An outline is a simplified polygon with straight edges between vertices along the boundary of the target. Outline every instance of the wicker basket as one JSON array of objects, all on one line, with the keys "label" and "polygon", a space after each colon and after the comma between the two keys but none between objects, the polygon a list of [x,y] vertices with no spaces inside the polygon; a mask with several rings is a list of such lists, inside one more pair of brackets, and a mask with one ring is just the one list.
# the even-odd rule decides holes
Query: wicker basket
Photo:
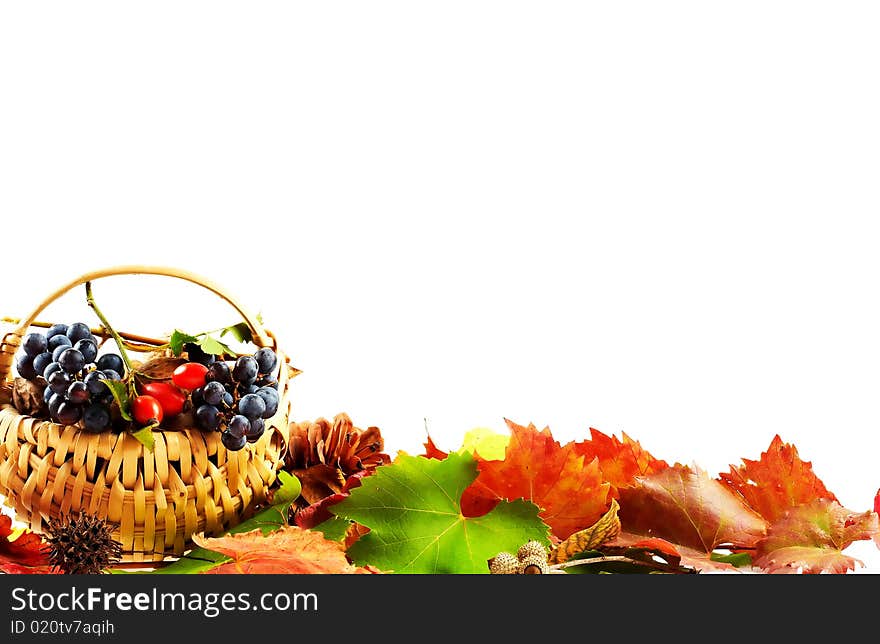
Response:
[{"label": "wicker basket", "polygon": [[[122,543],[124,561],[158,561],[185,553],[193,533],[216,534],[238,523],[263,501],[283,464],[289,408],[289,378],[294,372],[270,333],[223,290],[200,276],[166,267],[122,266],[85,274],[53,293],[1,340],[0,347],[0,494],[32,530],[40,531],[43,521],[80,509],[100,515],[118,526],[113,536]],[[182,279],[208,289],[230,304],[250,327],[255,345],[275,349],[281,365],[278,389],[281,399],[277,416],[267,420],[265,433],[258,441],[235,453],[223,448],[218,432],[203,432],[194,427],[154,430],[155,449],[151,452],[127,432],[95,434],[19,413],[11,403],[13,358],[25,334],[48,305],[73,288],[106,276],[139,274],[158,275]],[[136,340],[144,349],[164,345],[166,341],[119,333],[126,340]],[[101,328],[94,333],[108,337]]]}]

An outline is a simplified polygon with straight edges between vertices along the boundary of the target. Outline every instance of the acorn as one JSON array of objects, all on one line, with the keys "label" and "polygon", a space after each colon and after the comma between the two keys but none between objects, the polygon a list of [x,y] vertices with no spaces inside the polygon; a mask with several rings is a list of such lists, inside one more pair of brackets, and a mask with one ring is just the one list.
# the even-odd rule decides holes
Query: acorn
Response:
[{"label": "acorn", "polygon": [[489,560],[489,568],[491,574],[516,574],[519,572],[520,562],[514,555],[508,552],[499,552],[496,556]]},{"label": "acorn", "polygon": [[70,514],[51,519],[48,523],[46,531],[50,536],[46,540],[48,544],[48,555],[51,566],[65,574],[100,574],[109,566],[119,561],[121,556],[121,544],[112,538],[112,529],[104,520],[94,515],[82,512],[76,517]]},{"label": "acorn", "polygon": [[533,540],[522,545],[517,552],[517,558],[522,561],[529,557],[541,557],[546,560],[548,556],[546,549],[540,542]]},{"label": "acorn", "polygon": [[550,570],[547,561],[546,554],[542,555],[531,555],[526,557],[519,561],[519,574],[549,574]]}]

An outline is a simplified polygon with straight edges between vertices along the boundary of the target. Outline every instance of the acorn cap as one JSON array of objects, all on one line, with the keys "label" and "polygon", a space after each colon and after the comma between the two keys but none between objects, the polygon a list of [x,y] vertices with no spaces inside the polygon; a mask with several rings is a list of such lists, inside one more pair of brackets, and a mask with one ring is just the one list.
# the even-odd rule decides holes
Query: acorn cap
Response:
[{"label": "acorn cap", "polygon": [[489,560],[489,569],[491,574],[517,574],[519,570],[520,562],[514,555],[508,552],[499,552],[496,556]]},{"label": "acorn cap", "polygon": [[520,574],[549,574],[550,570],[547,562],[546,555],[543,556],[539,555],[537,556],[533,555],[524,558],[519,563],[519,570]]},{"label": "acorn cap", "polygon": [[517,553],[517,557],[521,562],[528,557],[535,556],[540,556],[546,559],[548,554],[544,546],[539,541],[531,540],[521,546]]}]

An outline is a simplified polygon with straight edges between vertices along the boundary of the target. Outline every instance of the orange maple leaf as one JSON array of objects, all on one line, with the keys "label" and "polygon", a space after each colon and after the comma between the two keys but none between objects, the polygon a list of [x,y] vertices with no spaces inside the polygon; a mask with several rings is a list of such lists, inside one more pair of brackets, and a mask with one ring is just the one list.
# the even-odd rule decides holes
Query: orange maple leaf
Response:
[{"label": "orange maple leaf", "polygon": [[285,526],[264,536],[259,529],[253,531],[214,538],[207,538],[202,535],[195,535],[192,540],[201,547],[226,555],[234,560],[206,571],[206,574],[351,574],[377,572],[373,569],[358,568],[349,563],[341,543],[327,540],[319,533],[293,526]]},{"label": "orange maple leaf", "polygon": [[0,572],[15,574],[49,574],[53,572],[49,562],[47,546],[40,535],[26,530],[14,540],[9,539],[13,532],[12,518],[7,515],[0,513]]},{"label": "orange maple leaf", "polygon": [[861,513],[853,512],[828,499],[818,499],[792,509],[769,527],[767,536],[757,543],[755,564],[772,573],[776,572],[833,573],[841,574],[855,569],[856,564],[863,564],[859,560],[844,554],[844,550],[855,541],[876,538],[880,532],[877,513],[872,511]]},{"label": "orange maple leaf", "polygon": [[[434,442],[432,437],[429,434],[425,443],[424,442],[425,450],[424,456],[428,458],[439,460],[444,460],[448,455],[448,453],[438,448]],[[474,458],[478,458],[476,454]]]},{"label": "orange maple leaf", "polygon": [[655,458],[636,441],[632,440],[626,433],[622,433],[622,441],[613,436],[609,436],[595,429],[590,428],[591,438],[575,444],[575,449],[585,457],[585,462],[589,462],[594,458],[598,459],[603,478],[612,485],[612,494],[619,499],[618,488],[632,485],[636,476],[646,476],[660,471],[669,467],[666,462]]},{"label": "orange maple leaf", "polygon": [[651,537],[658,537],[708,554],[721,545],[731,545],[743,548],[751,547],[766,534],[767,522],[743,502],[742,498],[701,470],[694,470],[677,464],[650,476],[637,478],[633,486],[620,489],[621,521],[625,531]]},{"label": "orange maple leaf", "polygon": [[771,523],[779,519],[790,509],[816,499],[837,500],[834,494],[827,490],[823,483],[814,473],[810,462],[801,460],[794,445],[783,443],[779,435],[775,435],[767,451],[762,453],[759,460],[742,459],[744,464],[737,467],[731,465],[731,473],[720,473],[720,479],[727,487],[741,495],[749,505]]},{"label": "orange maple leaf", "polygon": [[551,528],[557,538],[564,539],[576,532],[594,524],[608,509],[610,484],[603,481],[598,458],[587,460],[573,442],[562,446],[552,436],[548,427],[539,432],[534,425],[524,427],[505,419],[511,431],[511,437],[503,461],[478,460],[479,474],[475,482],[465,490],[462,499],[462,511],[465,516],[473,517],[485,515],[501,500],[527,499],[540,507],[540,516]]}]

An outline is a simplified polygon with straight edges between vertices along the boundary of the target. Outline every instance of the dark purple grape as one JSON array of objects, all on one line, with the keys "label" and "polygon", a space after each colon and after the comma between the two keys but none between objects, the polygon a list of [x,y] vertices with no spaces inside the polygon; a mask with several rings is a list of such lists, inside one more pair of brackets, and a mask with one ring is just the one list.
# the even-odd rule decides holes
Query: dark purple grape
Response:
[{"label": "dark purple grape", "polygon": [[46,336],[40,333],[29,333],[24,338],[22,342],[22,348],[27,355],[33,358],[47,351],[48,343]]},{"label": "dark purple grape", "polygon": [[82,406],[69,401],[65,401],[60,404],[57,413],[57,418],[60,423],[69,425],[78,422],[82,416]]},{"label": "dark purple grape", "polygon": [[195,416],[198,425],[202,430],[209,431],[213,431],[219,428],[222,419],[217,408],[211,405],[203,404],[196,409]]},{"label": "dark purple grape", "polygon": [[266,409],[261,418],[270,418],[277,413],[280,401],[278,392],[276,390],[269,387],[261,387],[256,392],[263,400],[266,406]]},{"label": "dark purple grape", "polygon": [[249,394],[255,394],[259,388],[254,384],[242,384],[237,387],[237,389],[239,396],[243,396]]},{"label": "dark purple grape", "polygon": [[65,350],[57,357],[57,361],[66,372],[73,374],[79,373],[85,366],[86,362],[82,353],[77,349],[71,347]]},{"label": "dark purple grape", "polygon": [[246,417],[242,415],[235,415],[229,422],[226,431],[236,438],[238,438],[246,435],[251,426],[250,420]]},{"label": "dark purple grape", "polygon": [[219,406],[223,400],[226,393],[227,393],[225,387],[221,383],[214,381],[207,383],[202,389],[202,393],[205,403],[216,406]]},{"label": "dark purple grape", "polygon": [[52,363],[53,361],[52,355],[48,352],[45,352],[40,354],[33,359],[33,366],[35,371],[38,375],[42,375],[48,365]]},{"label": "dark purple grape", "polygon": [[102,379],[106,379],[106,375],[101,371],[96,370],[89,373],[84,377],[83,381],[86,385],[90,394],[98,396],[102,395],[108,391],[107,386],[102,381]]},{"label": "dark purple grape", "polygon": [[56,348],[63,346],[68,347],[72,346],[70,339],[65,335],[55,335],[48,340],[47,347],[47,351],[54,352]]},{"label": "dark purple grape", "polygon": [[247,429],[246,435],[247,441],[251,443],[256,442],[263,434],[265,430],[265,422],[261,419],[255,419],[250,421],[248,431]]},{"label": "dark purple grape", "polygon": [[214,381],[220,382],[226,384],[232,382],[231,370],[227,363],[222,361],[216,361],[209,366],[206,374],[206,378],[209,382]]},{"label": "dark purple grape", "polygon": [[51,355],[53,361],[58,362],[61,354],[65,351],[71,347],[66,345],[57,346],[53,351]]},{"label": "dark purple grape", "polygon": [[20,354],[16,360],[16,370],[21,378],[32,381],[36,379],[37,373],[34,368],[33,359],[32,357],[25,354]]},{"label": "dark purple grape", "polygon": [[119,372],[109,369],[103,369],[103,374],[104,372],[105,379],[117,382],[122,380],[122,377]]},{"label": "dark purple grape", "polygon": [[216,356],[206,352],[198,345],[194,343],[185,343],[184,349],[190,362],[196,362],[208,366],[215,362]]},{"label": "dark purple grape", "polygon": [[233,394],[227,391],[224,395],[223,400],[223,404],[228,408],[233,408],[235,401]]},{"label": "dark purple grape", "polygon": [[44,403],[48,405],[52,397],[56,395],[50,387],[46,386],[43,395],[43,399]]},{"label": "dark purple grape", "polygon": [[98,348],[96,343],[90,339],[77,340],[73,347],[81,352],[85,360],[86,364],[90,364],[94,362],[97,356]]},{"label": "dark purple grape", "polygon": [[251,420],[261,418],[266,409],[266,405],[264,401],[259,395],[251,393],[244,396],[239,400],[238,412]]},{"label": "dark purple grape", "polygon": [[58,363],[53,361],[48,364],[43,371],[42,375],[44,379],[48,381],[50,376],[57,371],[61,371],[61,367]]},{"label": "dark purple grape", "polygon": [[81,404],[87,402],[90,397],[87,385],[81,381],[76,381],[71,383],[66,392],[67,399],[71,402],[77,404]]},{"label": "dark purple grape", "polygon": [[82,322],[78,322],[69,326],[67,330],[66,335],[71,342],[71,344],[74,344],[80,340],[87,339],[92,339],[93,337],[89,326]]},{"label": "dark purple grape", "polygon": [[196,409],[205,403],[203,392],[203,386],[195,389],[191,392],[190,396],[192,403],[194,409]]},{"label": "dark purple grape", "polygon": [[236,361],[232,371],[232,375],[235,380],[240,383],[250,384],[254,382],[258,375],[258,365],[255,359],[250,356],[240,356]]},{"label": "dark purple grape", "polygon": [[104,404],[94,403],[85,408],[83,415],[83,421],[85,429],[90,432],[97,433],[101,433],[110,427],[111,421],[111,416],[110,409]]},{"label": "dark purple grape", "polygon": [[61,323],[52,325],[47,331],[46,334],[47,339],[50,339],[56,336],[61,335],[65,335],[68,329],[68,325]]},{"label": "dark purple grape", "polygon": [[240,451],[246,444],[247,440],[245,436],[235,437],[229,431],[224,431],[221,435],[221,441],[225,448],[230,451]]},{"label": "dark purple grape", "polygon": [[59,370],[52,373],[47,380],[49,385],[55,393],[64,394],[73,380],[70,375],[62,370]]},{"label": "dark purple grape", "polygon": [[121,374],[125,372],[125,366],[123,360],[119,355],[111,353],[106,353],[97,359],[96,364],[98,369],[106,372],[111,371]]},{"label": "dark purple grape", "polygon": [[50,416],[53,420],[57,422],[58,418],[58,411],[61,405],[61,404],[65,402],[65,398],[63,394],[57,393],[53,393],[48,403],[48,408]]},{"label": "dark purple grape", "polygon": [[257,363],[259,374],[270,374],[275,370],[278,364],[278,358],[276,353],[270,348],[261,348],[255,353],[253,357]]}]

